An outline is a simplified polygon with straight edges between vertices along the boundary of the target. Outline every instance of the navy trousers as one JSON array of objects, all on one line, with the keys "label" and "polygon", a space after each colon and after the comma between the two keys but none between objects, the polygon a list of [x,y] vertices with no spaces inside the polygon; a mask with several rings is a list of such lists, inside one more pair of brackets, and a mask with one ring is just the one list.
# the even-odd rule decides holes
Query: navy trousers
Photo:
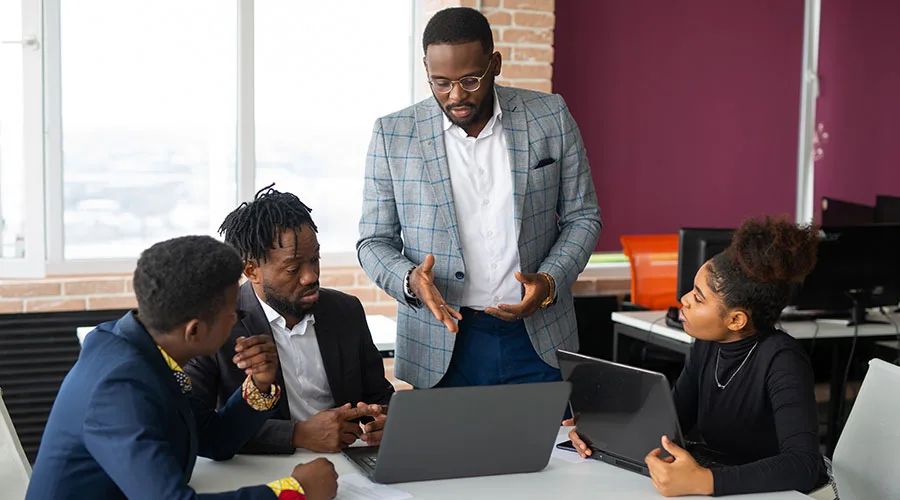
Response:
[{"label": "navy trousers", "polygon": [[533,348],[523,321],[509,322],[496,318],[486,313],[462,307],[461,313],[463,318],[460,322],[454,349],[447,373],[436,386],[441,387],[512,384],[563,380],[560,371],[544,362]]}]

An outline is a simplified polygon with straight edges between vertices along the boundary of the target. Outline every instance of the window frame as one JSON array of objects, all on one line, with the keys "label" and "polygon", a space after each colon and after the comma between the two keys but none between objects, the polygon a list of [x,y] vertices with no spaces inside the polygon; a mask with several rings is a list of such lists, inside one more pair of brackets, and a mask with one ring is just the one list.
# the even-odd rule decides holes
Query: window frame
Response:
[{"label": "window frame", "polygon": [[[22,188],[25,193],[44,193],[45,185],[44,170],[42,166],[44,162],[44,123],[41,112],[43,97],[43,63],[44,37],[42,15],[43,6],[41,0],[22,0],[22,40],[3,40],[4,44],[21,45],[23,60],[23,159],[24,171]],[[44,196],[25,196],[24,209],[25,258],[0,258],[0,279],[10,279],[44,277],[45,273],[45,257]],[[37,43],[25,43],[32,40]]]},{"label": "window frame", "polygon": [[801,74],[801,95],[799,119],[797,179],[797,187],[795,217],[796,222],[802,224],[814,222],[815,210],[814,175],[815,156],[814,143],[816,116],[816,104],[819,93],[818,62],[820,36],[821,0],[804,0],[804,25],[803,66]]}]

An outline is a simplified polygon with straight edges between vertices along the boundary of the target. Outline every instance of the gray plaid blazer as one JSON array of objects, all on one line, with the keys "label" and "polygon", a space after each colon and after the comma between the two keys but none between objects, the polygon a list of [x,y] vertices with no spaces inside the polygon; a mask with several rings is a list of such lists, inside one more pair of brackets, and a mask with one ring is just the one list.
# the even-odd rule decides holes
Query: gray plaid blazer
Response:
[{"label": "gray plaid blazer", "polygon": [[[404,276],[430,253],[435,256],[435,283],[448,305],[458,309],[466,276],[443,134],[443,111],[432,97],[410,107],[377,120],[367,155],[363,207],[357,248],[359,263],[371,279],[399,302],[395,375],[418,388],[433,387],[446,373],[456,337],[425,308],[404,295]],[[557,367],[556,349],[578,350],[578,340],[571,286],[585,266],[600,234],[601,219],[584,146],[577,126],[561,96],[522,89],[497,86],[512,167],[515,216],[521,269],[523,273],[547,272],[554,278],[558,290],[556,303],[524,319],[533,346],[544,361]]]}]

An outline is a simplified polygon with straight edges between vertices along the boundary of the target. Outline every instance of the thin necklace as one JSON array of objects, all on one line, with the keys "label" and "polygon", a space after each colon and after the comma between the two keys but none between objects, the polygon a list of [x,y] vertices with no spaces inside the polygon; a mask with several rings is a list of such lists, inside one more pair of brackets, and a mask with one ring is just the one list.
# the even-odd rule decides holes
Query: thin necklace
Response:
[{"label": "thin necklace", "polygon": [[720,383],[718,377],[719,362],[721,353],[721,348],[717,352],[717,358],[715,370],[714,375],[717,386],[721,389],[725,389],[730,383],[736,375],[743,367],[758,344],[758,340],[750,350],[740,365],[737,370],[736,369],[724,384]]}]

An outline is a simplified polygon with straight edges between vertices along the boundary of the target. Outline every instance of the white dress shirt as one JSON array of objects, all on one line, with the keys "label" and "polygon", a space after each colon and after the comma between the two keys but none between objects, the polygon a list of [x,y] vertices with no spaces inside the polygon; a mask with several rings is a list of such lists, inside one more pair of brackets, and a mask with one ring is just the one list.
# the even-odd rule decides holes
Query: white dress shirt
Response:
[{"label": "white dress shirt", "polygon": [[492,117],[477,137],[468,137],[464,130],[451,122],[447,116],[443,116],[445,142],[452,190],[466,270],[461,306],[481,310],[501,303],[518,304],[522,299],[522,289],[514,274],[520,267],[515,220],[512,172],[507,142],[502,123],[502,110],[495,90]]},{"label": "white dress shirt", "polygon": [[305,421],[320,411],[334,407],[334,401],[325,371],[321,352],[318,344],[314,325],[316,320],[312,314],[308,314],[290,330],[287,329],[285,319],[261,299],[257,295],[271,328],[276,345],[285,385],[284,392],[288,399],[292,421]]}]

